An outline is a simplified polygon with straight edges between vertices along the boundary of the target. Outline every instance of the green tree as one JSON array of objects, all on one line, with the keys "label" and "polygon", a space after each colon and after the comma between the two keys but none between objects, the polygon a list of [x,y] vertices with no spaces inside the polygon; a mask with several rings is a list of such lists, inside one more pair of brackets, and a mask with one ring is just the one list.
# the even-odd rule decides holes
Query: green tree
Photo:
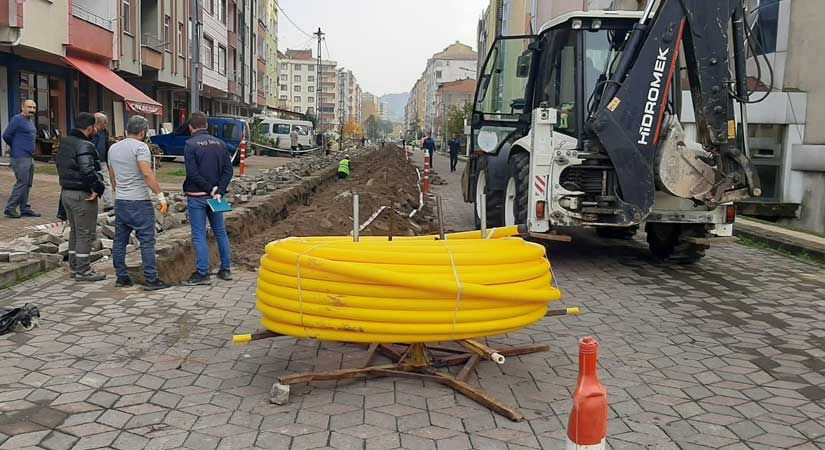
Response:
[{"label": "green tree", "polygon": [[464,133],[464,120],[469,119],[472,113],[472,107],[470,103],[465,103],[464,107],[460,108],[454,105],[448,110],[448,116],[447,131],[450,138],[455,134],[462,136]]},{"label": "green tree", "polygon": [[364,122],[363,125],[364,131],[368,139],[374,140],[378,139],[380,130],[379,125],[379,121],[374,115],[370,115]]}]

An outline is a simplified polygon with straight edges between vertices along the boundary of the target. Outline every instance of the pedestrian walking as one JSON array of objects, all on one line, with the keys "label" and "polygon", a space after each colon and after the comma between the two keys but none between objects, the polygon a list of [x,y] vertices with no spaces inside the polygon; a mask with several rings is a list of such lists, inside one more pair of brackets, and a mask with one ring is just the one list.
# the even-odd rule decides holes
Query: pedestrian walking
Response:
[{"label": "pedestrian walking", "polygon": [[212,199],[220,201],[226,193],[233,174],[231,160],[225,143],[207,133],[207,118],[203,112],[195,112],[190,117],[190,128],[192,136],[185,144],[184,153],[186,172],[183,189],[187,196],[187,203],[193,243],[196,255],[196,270],[186,284],[191,285],[211,285],[210,272],[210,259],[206,233],[206,223],[208,219],[216,240],[221,260],[218,277],[224,280],[231,280],[230,253],[230,244],[225,225],[223,212],[212,211],[207,200]]},{"label": "pedestrian walking", "polygon": [[100,171],[99,159],[94,145],[91,140],[95,133],[95,118],[93,114],[84,112],[79,114],[75,120],[75,128],[61,140],[55,159],[60,185],[62,189],[61,198],[71,229],[69,238],[68,251],[70,271],[77,281],[99,281],[105,279],[106,274],[94,272],[90,265],[90,256],[92,245],[96,238],[96,229],[98,209],[98,199],[105,190]]},{"label": "pedestrian walking", "polygon": [[152,168],[152,156],[148,146],[144,141],[148,131],[148,120],[140,115],[133,115],[126,123],[126,138],[111,146],[108,152],[108,168],[111,185],[114,190],[115,232],[112,254],[116,278],[115,287],[126,287],[134,285],[126,266],[126,249],[133,230],[139,242],[145,282],[143,289],[149,291],[164,289],[170,286],[159,279],[155,250],[156,233],[155,226],[155,215],[152,200],[152,193],[157,197],[161,214],[166,215],[168,210],[168,203],[159,186]]},{"label": "pedestrian walking", "polygon": [[429,135],[424,138],[422,142],[422,148],[429,153],[430,162],[430,166],[432,167],[435,148],[435,141]]},{"label": "pedestrian walking", "polygon": [[459,151],[460,153],[461,142],[457,134],[453,134],[453,139],[449,142],[450,164],[450,172],[455,172],[457,166]]},{"label": "pedestrian walking", "polygon": [[337,172],[337,178],[340,179],[348,178],[350,174],[352,169],[351,164],[351,160],[349,155],[345,155],[345,157],[339,162],[339,166]]},{"label": "pedestrian walking", "polygon": [[36,131],[33,121],[36,110],[36,103],[32,100],[25,100],[21,107],[21,113],[13,116],[1,138],[11,147],[10,162],[16,180],[4,209],[4,215],[9,218],[34,217],[39,217],[42,215],[32,210],[29,200],[30,192],[33,184],[34,168],[33,158],[36,138]]},{"label": "pedestrian walking", "polygon": [[295,156],[295,152],[298,148],[299,142],[298,127],[293,127],[290,133],[290,156],[293,157]]},{"label": "pedestrian walking", "polygon": [[103,177],[103,182],[106,187],[102,199],[105,213],[114,209],[114,197],[112,192],[108,166],[109,137],[108,126],[108,117],[103,113],[99,112],[94,114],[95,118],[95,125],[96,133],[92,139],[96,149],[100,161],[101,173]]}]

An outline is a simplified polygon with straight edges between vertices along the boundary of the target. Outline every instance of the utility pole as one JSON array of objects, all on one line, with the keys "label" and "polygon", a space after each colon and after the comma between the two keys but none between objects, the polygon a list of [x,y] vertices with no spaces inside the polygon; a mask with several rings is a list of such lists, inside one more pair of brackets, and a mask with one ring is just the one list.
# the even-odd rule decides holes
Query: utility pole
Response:
[{"label": "utility pole", "polygon": [[317,39],[317,67],[315,100],[316,100],[315,110],[315,114],[320,128],[320,107],[321,85],[320,87],[321,79],[321,67],[322,63],[321,50],[321,45],[324,34],[319,26],[317,31],[312,35],[315,35]]},{"label": "utility pole", "polygon": [[200,16],[200,6],[198,0],[190,0],[190,27],[192,35],[190,46],[190,114],[200,110],[200,103],[199,99],[200,95],[200,32],[201,26],[199,18]]}]

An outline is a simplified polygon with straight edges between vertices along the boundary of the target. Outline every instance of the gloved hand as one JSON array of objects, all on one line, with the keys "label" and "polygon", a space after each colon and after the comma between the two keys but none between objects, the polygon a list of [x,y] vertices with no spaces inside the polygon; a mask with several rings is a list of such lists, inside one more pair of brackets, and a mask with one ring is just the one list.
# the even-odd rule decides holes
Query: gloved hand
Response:
[{"label": "gloved hand", "polygon": [[168,203],[166,199],[164,194],[162,192],[156,195],[159,202],[159,209],[162,215],[167,215],[168,211]]}]

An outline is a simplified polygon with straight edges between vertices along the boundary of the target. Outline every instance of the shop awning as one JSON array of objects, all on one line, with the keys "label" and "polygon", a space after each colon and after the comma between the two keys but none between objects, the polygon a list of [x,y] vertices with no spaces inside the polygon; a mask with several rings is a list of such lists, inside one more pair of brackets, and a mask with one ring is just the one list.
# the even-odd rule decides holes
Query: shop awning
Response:
[{"label": "shop awning", "polygon": [[127,108],[139,114],[149,114],[162,115],[162,105],[148,96],[116,74],[105,65],[96,62],[70,56],[66,56],[65,59],[71,65],[91,79],[102,85],[117,95],[123,97]]}]

